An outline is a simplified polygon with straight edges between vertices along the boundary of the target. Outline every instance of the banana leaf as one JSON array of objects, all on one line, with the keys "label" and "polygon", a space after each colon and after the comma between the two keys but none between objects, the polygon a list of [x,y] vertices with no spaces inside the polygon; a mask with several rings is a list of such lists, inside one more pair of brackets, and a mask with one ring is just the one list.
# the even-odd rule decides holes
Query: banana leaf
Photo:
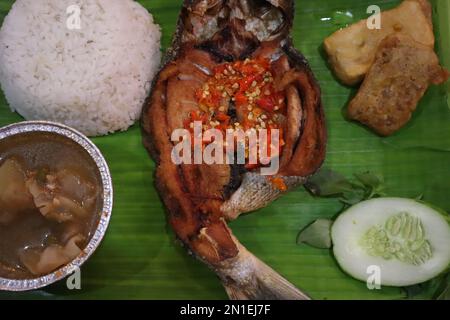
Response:
[{"label": "banana leaf", "polygon": [[[226,295],[216,276],[203,265],[192,258],[180,247],[166,223],[163,206],[153,185],[153,165],[141,143],[140,128],[136,125],[127,131],[93,139],[110,164],[115,190],[115,198],[112,218],[105,240],[95,254],[82,268],[82,290],[68,290],[64,281],[41,290],[25,293],[0,293],[0,299],[18,298],[29,299],[225,299]],[[369,5],[378,4],[383,10],[400,4],[398,0],[296,0],[296,17],[292,36],[297,47],[309,60],[312,68],[322,87],[329,131],[329,142],[326,166],[348,176],[354,173],[368,170],[384,175],[388,195],[414,197],[423,194],[425,200],[450,211],[450,198],[448,194],[450,183],[450,111],[447,99],[449,87],[444,85],[429,90],[408,126],[390,138],[380,138],[360,125],[346,121],[343,116],[343,109],[356,91],[338,83],[327,65],[322,46],[323,38],[347,24],[369,16],[365,11]],[[262,210],[242,217],[231,225],[236,236],[255,254],[316,299],[403,299],[407,296],[403,289],[385,287],[380,290],[368,290],[366,284],[353,279],[340,270],[330,252],[295,244],[298,231],[317,218],[332,218],[341,208],[339,201],[334,199],[314,198],[300,187]],[[182,0],[141,0],[142,5],[148,8],[163,31],[163,50],[169,46]],[[435,26],[437,37],[437,51],[450,68],[450,27],[449,23],[450,7],[448,0],[434,0]],[[0,92],[0,126],[23,120],[19,115],[10,112],[5,98]],[[1,0],[0,5],[0,22],[13,4],[13,0]],[[424,292],[421,298],[432,298],[432,292]]]}]

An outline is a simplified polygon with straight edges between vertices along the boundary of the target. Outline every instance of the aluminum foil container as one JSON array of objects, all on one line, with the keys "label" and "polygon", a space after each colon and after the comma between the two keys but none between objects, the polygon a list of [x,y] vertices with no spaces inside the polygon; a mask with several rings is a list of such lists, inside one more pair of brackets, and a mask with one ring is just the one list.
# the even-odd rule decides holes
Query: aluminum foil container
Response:
[{"label": "aluminum foil container", "polygon": [[64,266],[50,274],[32,279],[17,280],[13,279],[0,278],[0,290],[7,291],[27,291],[42,288],[62,279],[71,274],[78,268],[80,268],[94,252],[102,241],[108,226],[112,212],[113,200],[113,190],[110,172],[106,161],[98,148],[83,134],[67,126],[57,123],[42,121],[28,121],[10,125],[0,129],[0,141],[13,136],[26,133],[40,132],[53,134],[61,136],[73,141],[86,150],[97,166],[99,175],[101,179],[103,187],[103,203],[101,216],[97,227],[90,241],[79,256],[69,264]]}]

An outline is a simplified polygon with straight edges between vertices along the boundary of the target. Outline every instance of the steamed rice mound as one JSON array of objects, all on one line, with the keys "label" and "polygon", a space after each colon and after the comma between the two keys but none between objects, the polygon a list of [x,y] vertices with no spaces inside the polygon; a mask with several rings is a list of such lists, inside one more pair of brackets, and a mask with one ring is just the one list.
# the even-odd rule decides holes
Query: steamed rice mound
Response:
[{"label": "steamed rice mound", "polygon": [[[64,123],[90,136],[103,135],[119,130],[126,130],[139,118],[142,107],[151,87],[151,82],[159,66],[161,57],[160,46],[160,29],[146,9],[132,0],[17,0],[6,18],[0,31],[0,83],[11,109],[16,111],[28,120],[46,120]],[[72,16],[66,12],[70,5],[78,5],[81,10],[81,29],[70,30],[67,26],[67,20]]]}]

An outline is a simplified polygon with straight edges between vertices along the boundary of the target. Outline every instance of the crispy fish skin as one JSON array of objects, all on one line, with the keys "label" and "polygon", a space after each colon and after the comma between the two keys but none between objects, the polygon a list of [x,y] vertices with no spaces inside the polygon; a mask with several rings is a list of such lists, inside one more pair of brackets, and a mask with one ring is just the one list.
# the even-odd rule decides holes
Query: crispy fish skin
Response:
[{"label": "crispy fish skin", "polygon": [[368,126],[382,136],[391,135],[401,128],[409,121],[419,102],[431,84],[441,84],[448,79],[448,72],[440,66],[438,57],[433,49],[416,42],[408,36],[397,34],[388,37],[381,43],[374,63],[365,79],[359,92],[350,103],[348,109],[348,116],[352,119],[360,122]]},{"label": "crispy fish skin", "polygon": [[[229,165],[177,165],[172,162],[171,153],[174,146],[170,138],[173,130],[183,127],[182,123],[190,111],[196,109],[195,91],[203,85],[211,75],[211,70],[220,63],[248,58],[267,58],[278,67],[279,75],[275,75],[280,90],[285,90],[289,108],[287,118],[288,128],[286,145],[280,160],[280,174],[289,189],[300,185],[321,166],[325,158],[326,142],[325,122],[319,87],[305,59],[293,47],[288,37],[292,22],[294,2],[289,0],[271,0],[261,6],[261,1],[232,0],[226,1],[185,0],[172,47],[168,52],[164,66],[153,84],[152,92],[143,111],[142,122],[144,144],[157,164],[155,183],[168,212],[168,220],[178,238],[190,252],[216,272],[230,297],[234,299],[309,299],[306,295],[245,249],[233,235],[226,222],[242,214],[265,206],[283,193],[257,171],[238,172]],[[253,21],[257,26],[260,13],[273,19],[271,25],[278,26],[273,30],[253,30],[244,21]]]}]

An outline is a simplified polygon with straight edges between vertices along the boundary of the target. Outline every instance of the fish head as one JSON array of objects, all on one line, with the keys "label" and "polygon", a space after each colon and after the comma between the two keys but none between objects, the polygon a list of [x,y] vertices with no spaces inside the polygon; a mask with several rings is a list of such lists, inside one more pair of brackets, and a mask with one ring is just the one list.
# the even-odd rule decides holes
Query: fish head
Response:
[{"label": "fish head", "polygon": [[294,2],[290,0],[186,0],[179,23],[180,38],[182,43],[195,42],[196,46],[209,49],[223,60],[238,60],[246,57],[256,50],[262,42],[281,40],[287,38],[292,26],[294,10]]}]

